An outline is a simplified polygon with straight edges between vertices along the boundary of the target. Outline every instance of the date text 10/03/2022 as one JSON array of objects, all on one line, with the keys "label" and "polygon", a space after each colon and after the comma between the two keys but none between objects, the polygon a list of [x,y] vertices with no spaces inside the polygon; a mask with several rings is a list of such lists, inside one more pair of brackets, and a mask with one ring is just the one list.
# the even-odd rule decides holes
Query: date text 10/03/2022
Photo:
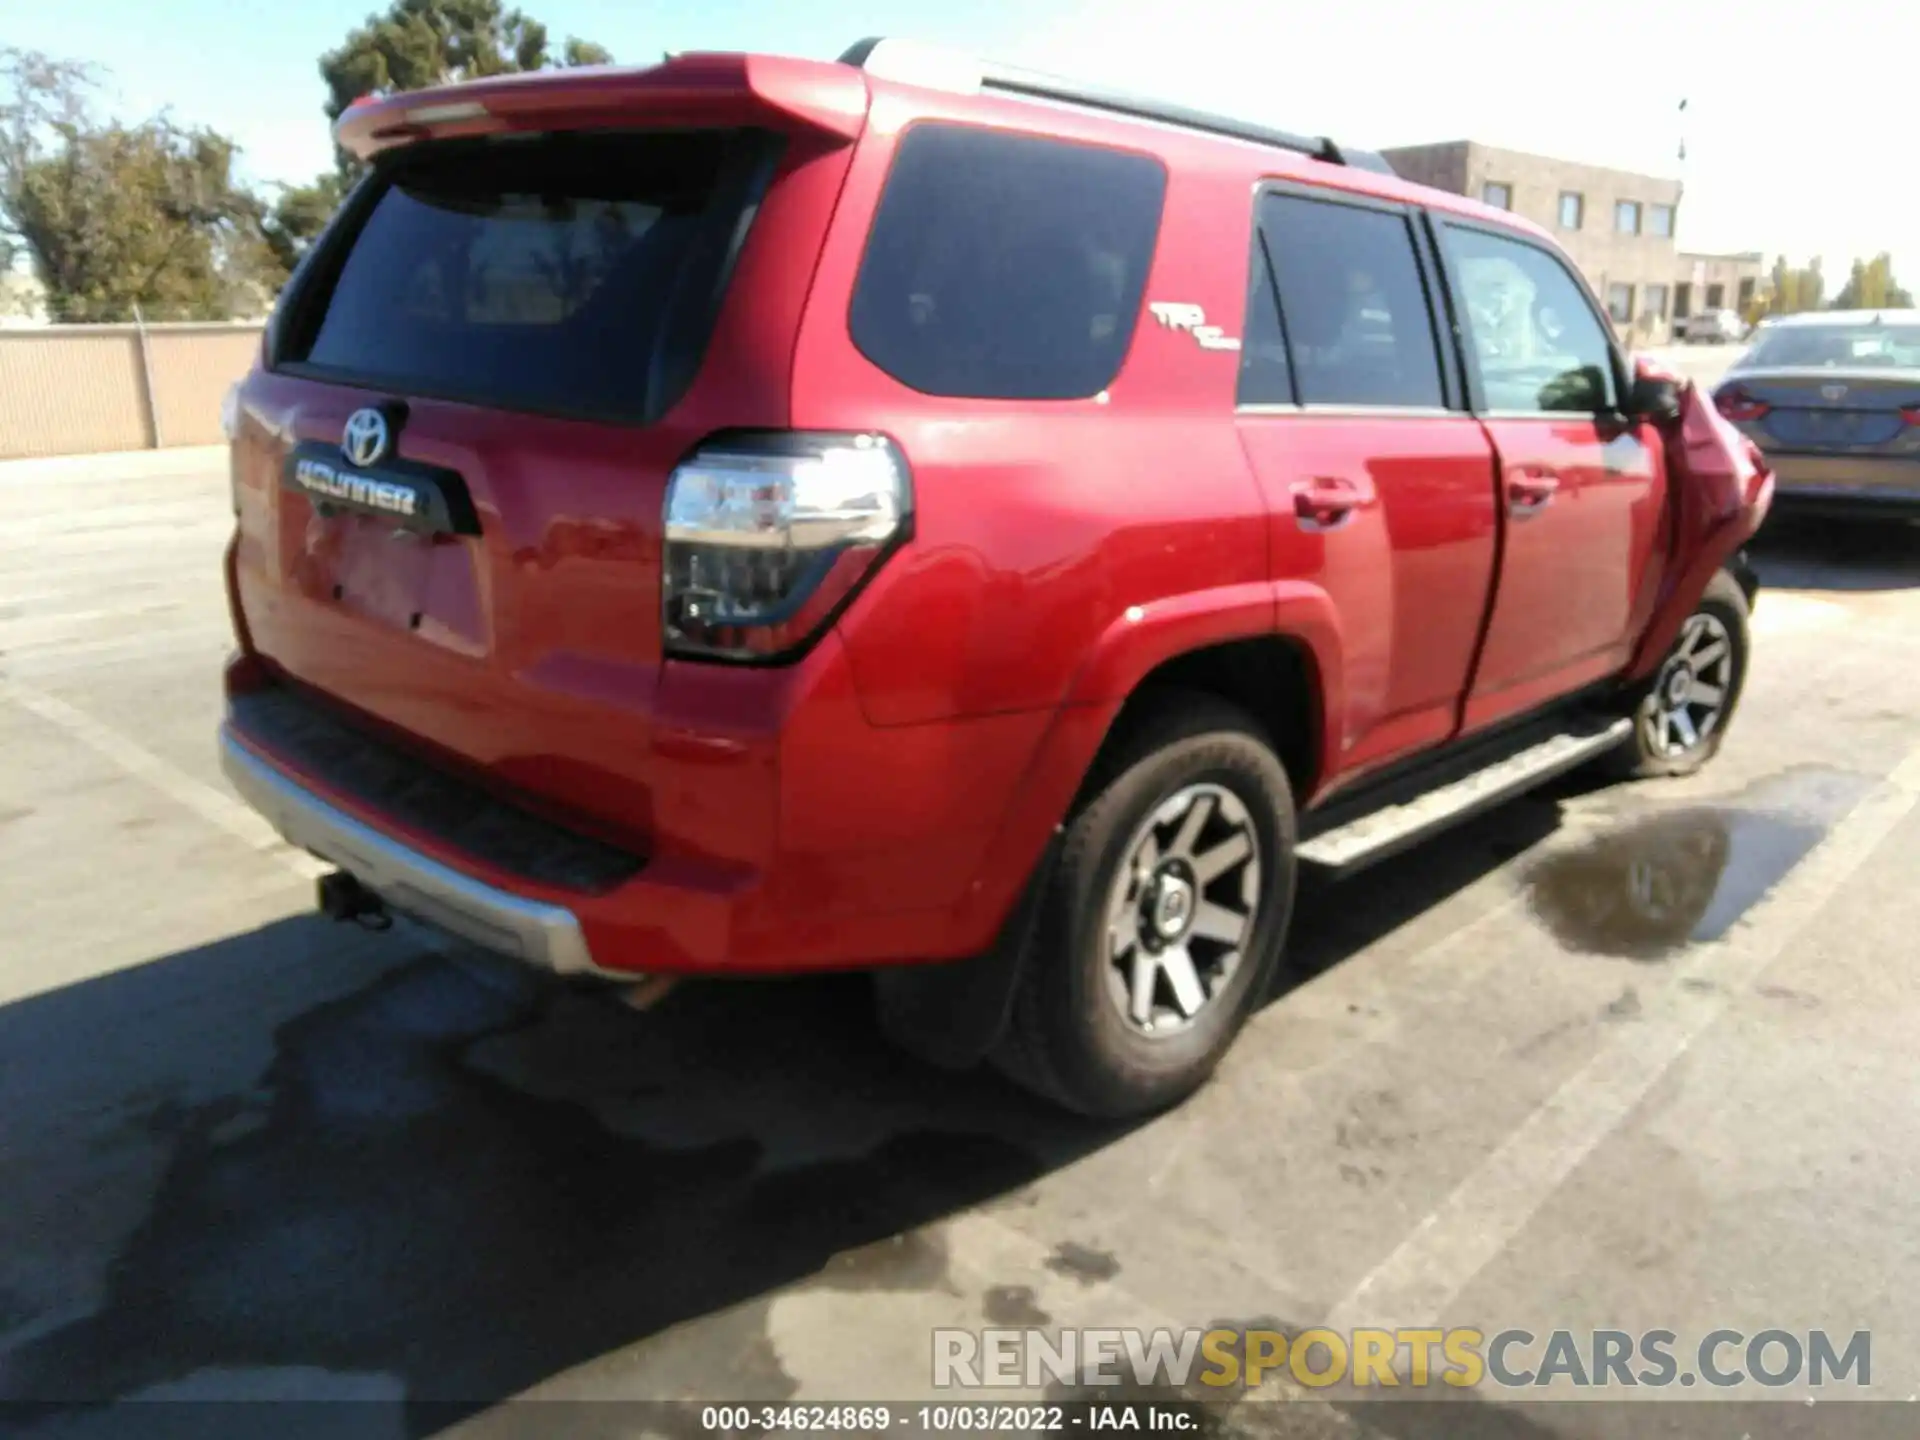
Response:
[{"label": "date text 10/03/2022", "polygon": [[1085,1402],[1073,1404],[938,1404],[911,1406],[829,1404],[717,1405],[701,1407],[701,1430],[718,1435],[746,1435],[782,1431],[877,1434],[897,1429],[931,1433],[975,1433],[1105,1431],[1197,1432],[1204,1424],[1199,1404],[1181,1402],[1114,1405]]}]

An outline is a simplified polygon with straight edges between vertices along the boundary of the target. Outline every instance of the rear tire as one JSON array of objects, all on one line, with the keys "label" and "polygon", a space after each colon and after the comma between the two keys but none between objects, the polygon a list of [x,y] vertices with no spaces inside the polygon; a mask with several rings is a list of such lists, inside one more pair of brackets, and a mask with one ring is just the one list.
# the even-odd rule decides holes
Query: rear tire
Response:
[{"label": "rear tire", "polygon": [[1744,591],[1731,573],[1723,569],[1714,576],[1661,666],[1641,692],[1633,710],[1634,733],[1609,760],[1612,771],[1620,778],[1676,777],[1698,772],[1717,752],[1733,718],[1746,678],[1750,650],[1748,605]]},{"label": "rear tire", "polygon": [[1151,1113],[1181,1100],[1204,1083],[1272,982],[1290,917],[1295,885],[1295,818],[1291,788],[1284,768],[1249,715],[1209,695],[1165,695],[1109,745],[1082,805],[1068,822],[1055,865],[1041,893],[1034,937],[995,1064],[1018,1082],[1073,1111],[1099,1118],[1126,1118]]}]

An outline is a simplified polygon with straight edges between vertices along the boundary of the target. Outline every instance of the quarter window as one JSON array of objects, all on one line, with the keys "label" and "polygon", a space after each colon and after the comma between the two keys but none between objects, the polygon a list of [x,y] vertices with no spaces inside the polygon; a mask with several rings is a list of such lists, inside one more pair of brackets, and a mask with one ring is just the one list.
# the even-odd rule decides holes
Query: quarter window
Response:
[{"label": "quarter window", "polygon": [[1250,288],[1243,334],[1241,367],[1237,398],[1241,405],[1295,403],[1291,370],[1271,273],[1260,237],[1256,234],[1253,246]]},{"label": "quarter window", "polygon": [[1298,397],[1303,404],[1439,407],[1445,400],[1431,311],[1407,216],[1400,212],[1274,193],[1263,200],[1260,215],[1267,251],[1272,257]]},{"label": "quarter window", "polygon": [[1459,280],[1465,322],[1488,410],[1528,413],[1594,413],[1615,408],[1616,389],[1611,342],[1579,286],[1561,261],[1534,245],[1473,229],[1448,225],[1445,236]]},{"label": "quarter window", "polygon": [[1116,376],[1133,334],[1158,231],[1167,177],[1158,161],[1140,154],[962,125],[923,122],[900,140],[867,245],[851,305],[850,328],[855,345],[878,367],[915,390],[943,396],[1024,399],[1084,398],[1103,390]]}]

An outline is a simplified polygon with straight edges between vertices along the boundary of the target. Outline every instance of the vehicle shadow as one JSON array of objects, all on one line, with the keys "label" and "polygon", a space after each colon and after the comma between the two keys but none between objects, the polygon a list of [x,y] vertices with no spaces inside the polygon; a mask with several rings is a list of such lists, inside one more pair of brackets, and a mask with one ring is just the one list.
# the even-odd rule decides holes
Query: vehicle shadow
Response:
[{"label": "vehicle shadow", "polygon": [[1920,586],[1920,527],[1869,515],[1855,519],[1795,513],[1791,508],[1776,508],[1751,544],[1751,557],[1763,588],[1842,591],[1894,590]]},{"label": "vehicle shadow", "polygon": [[[877,1035],[862,977],[684,987],[657,1010],[636,1015],[606,994],[544,984],[491,960],[436,951],[402,928],[378,945],[317,918],[296,917],[0,1009],[0,1066],[12,1115],[33,1118],[0,1137],[0,1180],[13,1218],[0,1217],[0,1244],[37,1280],[0,1284],[0,1399],[93,1433],[154,1433],[155,1417],[95,1408],[128,1396],[221,1396],[254,1371],[300,1372],[318,1395],[375,1380],[389,1423],[356,1406],[362,1432],[421,1433],[633,1343],[725,1313],[701,1340],[667,1340],[659,1385],[704,1398],[779,1399],[795,1391],[765,1330],[771,1292],[786,1288],[949,1290],[938,1220],[1013,1191],[1127,1132],[1059,1115],[991,1074],[938,1074],[894,1055]],[[1303,905],[1292,976],[1323,971],[1542,838],[1557,821],[1552,800],[1524,800],[1457,832],[1455,841],[1346,882],[1336,902]],[[270,1019],[288,969],[346,962],[362,975],[358,988]],[[246,1055],[270,1056],[248,1084],[196,1085],[221,1051],[227,1075],[247,1075]],[[115,1187],[129,1203],[125,1225],[82,1224]],[[192,1018],[212,994],[232,1023]]]}]

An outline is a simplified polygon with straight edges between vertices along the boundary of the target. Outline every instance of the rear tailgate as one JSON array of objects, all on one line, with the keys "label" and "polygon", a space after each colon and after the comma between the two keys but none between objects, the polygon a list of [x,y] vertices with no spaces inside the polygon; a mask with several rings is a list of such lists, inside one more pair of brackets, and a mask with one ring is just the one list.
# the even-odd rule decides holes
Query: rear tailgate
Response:
[{"label": "rear tailgate", "polygon": [[652,710],[661,675],[660,568],[663,495],[672,469],[702,437],[724,428],[786,425],[793,334],[866,98],[857,72],[740,57],[693,57],[651,70],[498,82],[412,96],[349,113],[341,138],[380,161],[285,296],[269,334],[267,362],[244,383],[235,453],[237,611],[247,641],[273,668],[442,756],[619,836],[646,839]]}]

